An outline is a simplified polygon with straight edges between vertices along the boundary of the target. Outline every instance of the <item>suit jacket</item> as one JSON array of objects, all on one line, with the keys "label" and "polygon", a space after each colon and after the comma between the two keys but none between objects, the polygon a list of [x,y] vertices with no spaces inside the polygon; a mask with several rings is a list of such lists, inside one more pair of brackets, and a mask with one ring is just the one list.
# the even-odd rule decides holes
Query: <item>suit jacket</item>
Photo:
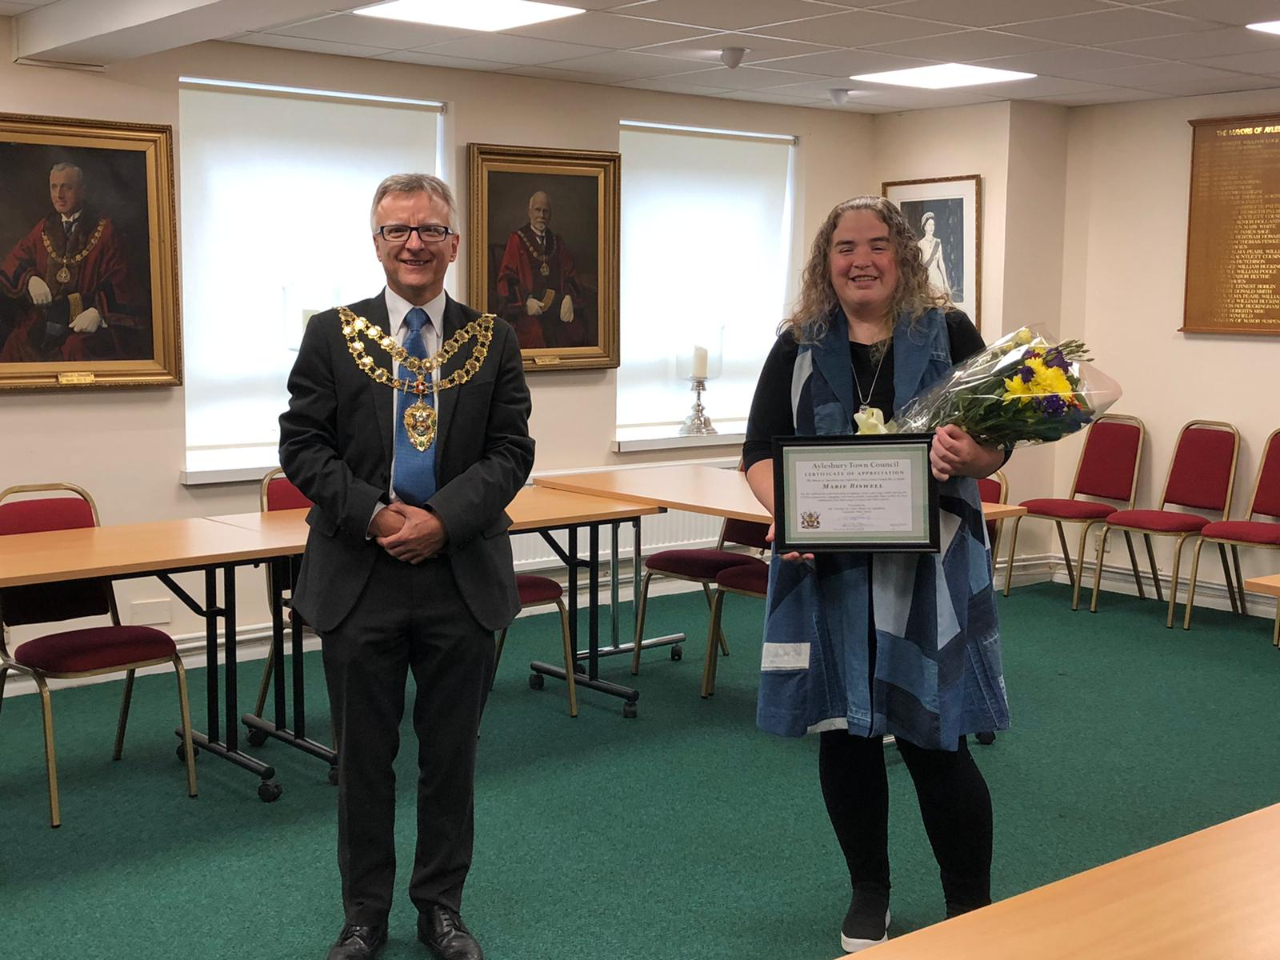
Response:
[{"label": "suit jacket", "polygon": [[[288,382],[291,397],[288,410],[280,418],[280,462],[290,480],[315,504],[307,518],[311,528],[293,599],[294,608],[318,631],[332,630],[348,615],[364,589],[380,547],[366,535],[376,504],[388,501],[393,443],[394,389],[375,382],[356,366],[342,334],[337,309],[312,316]],[[497,630],[509,624],[519,610],[505,508],[525,482],[533,464],[534,444],[527,431],[531,404],[514,330],[498,319],[482,368],[466,384],[438,393],[440,424],[436,440],[437,493],[425,505],[440,517],[449,537],[444,551],[466,606],[484,629]],[[443,319],[444,340],[481,314],[448,297]],[[349,305],[352,312],[387,331],[390,327],[384,295]],[[474,338],[462,347],[443,368],[443,377],[462,367],[473,351]],[[369,344],[368,351],[379,364],[390,366],[380,348]]]}]

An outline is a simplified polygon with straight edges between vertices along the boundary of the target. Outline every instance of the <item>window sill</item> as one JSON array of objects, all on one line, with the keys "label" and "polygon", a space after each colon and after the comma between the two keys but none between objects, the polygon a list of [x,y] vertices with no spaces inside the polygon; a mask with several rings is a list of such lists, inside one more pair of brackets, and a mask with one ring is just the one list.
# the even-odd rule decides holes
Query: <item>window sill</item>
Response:
[{"label": "window sill", "polygon": [[179,471],[179,482],[186,487],[230,483],[259,483],[266,474],[279,465],[275,447],[250,446],[237,448],[189,449],[186,454],[185,469]]},{"label": "window sill", "polygon": [[670,424],[636,427],[617,427],[612,446],[613,452],[626,453],[660,450],[708,447],[741,446],[745,439],[746,420],[728,420],[719,422],[716,428],[719,432],[711,435],[685,436],[678,435],[679,425]]}]

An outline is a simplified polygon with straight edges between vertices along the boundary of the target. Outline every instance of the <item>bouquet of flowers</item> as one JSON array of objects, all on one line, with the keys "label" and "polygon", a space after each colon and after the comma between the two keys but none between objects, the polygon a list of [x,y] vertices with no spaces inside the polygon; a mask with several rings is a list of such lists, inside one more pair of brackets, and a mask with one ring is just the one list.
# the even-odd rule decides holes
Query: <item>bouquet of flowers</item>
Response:
[{"label": "bouquet of flowers", "polygon": [[945,424],[956,424],[981,444],[1008,448],[1020,443],[1052,442],[1078,431],[1111,406],[1121,395],[1119,384],[1089,364],[1087,347],[1080,340],[1069,339],[1056,344],[1034,328],[1023,327],[953,368],[949,375],[907,403],[886,428],[889,433],[923,433]]}]

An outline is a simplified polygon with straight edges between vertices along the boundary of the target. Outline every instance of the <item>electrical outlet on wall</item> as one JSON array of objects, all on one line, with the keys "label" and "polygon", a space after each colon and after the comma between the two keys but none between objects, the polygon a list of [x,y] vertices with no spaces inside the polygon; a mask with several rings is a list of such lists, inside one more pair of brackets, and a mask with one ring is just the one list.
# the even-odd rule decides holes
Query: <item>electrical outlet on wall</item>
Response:
[{"label": "electrical outlet on wall", "polygon": [[171,611],[170,600],[150,600],[148,601],[135,601],[131,603],[130,612],[130,624],[135,625],[147,625],[166,624],[171,622]]}]

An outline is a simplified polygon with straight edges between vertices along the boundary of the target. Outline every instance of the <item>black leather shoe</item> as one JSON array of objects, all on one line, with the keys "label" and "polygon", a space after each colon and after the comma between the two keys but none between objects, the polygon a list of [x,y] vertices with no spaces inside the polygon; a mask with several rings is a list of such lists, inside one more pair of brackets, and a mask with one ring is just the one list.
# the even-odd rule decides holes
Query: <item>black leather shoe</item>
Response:
[{"label": "black leather shoe", "polygon": [[371,960],[385,944],[387,939],[387,926],[365,926],[348,924],[343,928],[337,940],[328,953],[327,960]]},{"label": "black leather shoe", "polygon": [[439,960],[483,960],[483,953],[478,943],[456,912],[441,906],[432,906],[426,913],[420,914],[417,925],[418,937]]}]

